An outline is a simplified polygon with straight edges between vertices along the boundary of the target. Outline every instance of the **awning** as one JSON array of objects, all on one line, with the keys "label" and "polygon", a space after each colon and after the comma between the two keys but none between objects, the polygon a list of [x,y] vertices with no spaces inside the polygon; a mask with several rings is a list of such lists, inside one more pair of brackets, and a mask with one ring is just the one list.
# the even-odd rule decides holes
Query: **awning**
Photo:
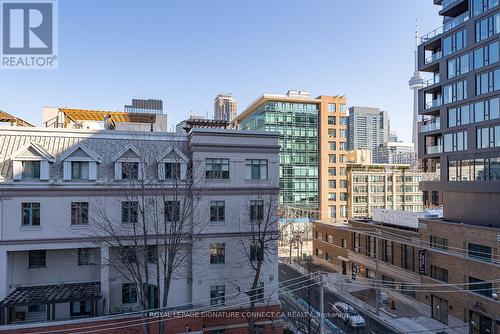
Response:
[{"label": "awning", "polygon": [[100,293],[100,282],[85,282],[83,283],[76,283],[52,285],[37,286],[21,287],[17,288],[4,299],[0,303],[0,307],[5,307],[57,303],[62,303],[92,299],[97,299],[101,298]]}]

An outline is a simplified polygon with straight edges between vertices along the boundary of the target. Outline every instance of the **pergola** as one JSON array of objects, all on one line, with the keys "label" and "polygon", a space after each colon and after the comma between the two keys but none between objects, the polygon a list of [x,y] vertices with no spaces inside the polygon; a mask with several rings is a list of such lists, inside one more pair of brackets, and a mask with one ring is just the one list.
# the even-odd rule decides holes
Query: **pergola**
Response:
[{"label": "pergola", "polygon": [[97,301],[101,298],[100,293],[100,282],[85,282],[83,283],[75,283],[51,285],[20,287],[11,292],[7,297],[0,302],[0,324],[8,324],[13,320],[11,314],[10,309],[17,306],[25,306],[47,304],[47,321],[55,320],[55,305],[61,303],[68,303],[86,301],[90,301],[92,306],[91,309],[91,316],[97,316]]}]

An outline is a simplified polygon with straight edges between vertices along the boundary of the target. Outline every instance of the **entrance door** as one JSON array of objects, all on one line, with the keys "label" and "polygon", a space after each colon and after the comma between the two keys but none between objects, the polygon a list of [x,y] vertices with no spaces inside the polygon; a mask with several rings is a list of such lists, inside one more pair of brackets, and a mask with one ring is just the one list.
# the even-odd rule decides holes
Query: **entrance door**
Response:
[{"label": "entrance door", "polygon": [[432,311],[432,318],[433,318],[445,324],[448,324],[448,301],[447,301],[436,296],[431,295]]},{"label": "entrance door", "polygon": [[492,332],[492,319],[481,314],[471,311],[470,312],[470,322],[469,320],[470,328],[470,333],[473,334],[491,334]]},{"label": "entrance door", "polygon": [[342,274],[345,275],[346,275],[347,269],[347,263],[344,261],[342,261]]}]

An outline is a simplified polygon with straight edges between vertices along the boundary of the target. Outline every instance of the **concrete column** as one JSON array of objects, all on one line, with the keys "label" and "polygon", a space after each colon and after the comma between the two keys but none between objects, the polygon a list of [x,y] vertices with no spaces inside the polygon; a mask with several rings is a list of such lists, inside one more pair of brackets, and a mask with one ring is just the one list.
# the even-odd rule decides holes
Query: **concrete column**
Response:
[{"label": "concrete column", "polygon": [[8,292],[8,255],[7,251],[4,249],[0,249],[0,301],[4,299],[7,296]]},{"label": "concrete column", "polygon": [[110,279],[109,268],[110,254],[109,247],[105,246],[106,247],[101,247],[100,251],[101,255],[101,292],[103,304],[103,314],[105,315],[109,314],[110,304]]}]

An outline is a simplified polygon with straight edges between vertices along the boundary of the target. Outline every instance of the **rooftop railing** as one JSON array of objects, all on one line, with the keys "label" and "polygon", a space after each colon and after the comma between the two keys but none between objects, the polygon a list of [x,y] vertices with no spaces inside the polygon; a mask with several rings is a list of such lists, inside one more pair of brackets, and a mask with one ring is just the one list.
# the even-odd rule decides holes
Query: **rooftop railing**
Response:
[{"label": "rooftop railing", "polygon": [[469,12],[467,12],[459,16],[444,23],[444,25],[437,28],[428,33],[421,37],[421,43],[425,43],[430,40],[450,30],[464,22],[466,22],[470,17]]}]

